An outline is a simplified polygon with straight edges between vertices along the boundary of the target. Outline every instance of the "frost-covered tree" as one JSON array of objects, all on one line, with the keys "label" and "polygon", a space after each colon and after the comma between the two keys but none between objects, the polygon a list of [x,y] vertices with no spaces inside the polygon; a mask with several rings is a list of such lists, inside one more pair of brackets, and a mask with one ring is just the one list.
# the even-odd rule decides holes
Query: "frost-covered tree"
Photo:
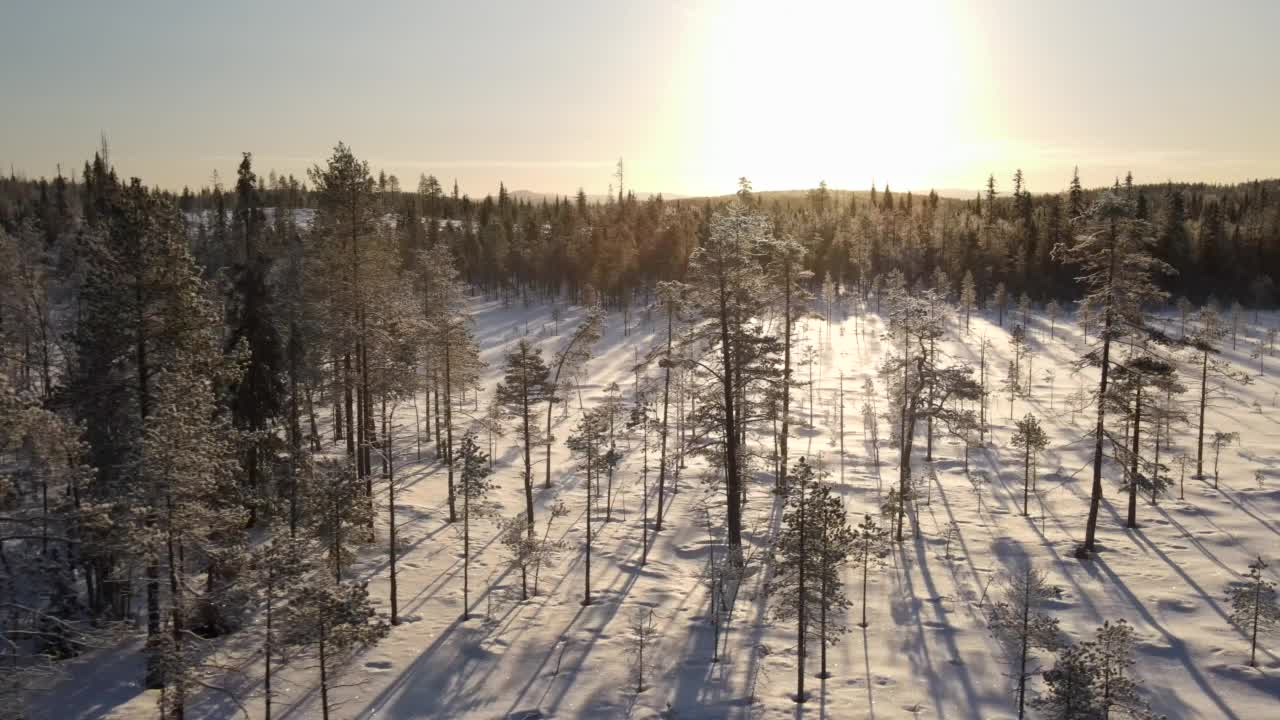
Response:
[{"label": "frost-covered tree", "polygon": [[1194,309],[1193,303],[1187,297],[1180,297],[1175,301],[1175,306],[1179,314],[1180,330],[1180,338],[1186,339],[1187,335],[1187,321]]},{"label": "frost-covered tree", "polygon": [[1198,315],[1197,327],[1187,340],[1192,356],[1199,366],[1199,389],[1196,462],[1196,477],[1203,478],[1203,461],[1206,424],[1205,419],[1207,408],[1231,397],[1229,388],[1234,384],[1245,385],[1252,383],[1252,378],[1246,373],[1235,369],[1228,360],[1217,357],[1221,351],[1219,347],[1225,335],[1218,312],[1207,306]]},{"label": "frost-covered tree", "polygon": [[586,606],[591,604],[591,553],[593,541],[592,522],[593,509],[592,494],[592,483],[609,464],[608,432],[609,424],[607,409],[600,405],[584,412],[574,433],[567,439],[566,444],[577,460],[578,466],[586,475],[587,500],[584,513],[586,526],[584,545],[584,592],[581,604]]},{"label": "frost-covered tree", "polygon": [[960,309],[963,314],[965,330],[968,334],[970,327],[970,323],[971,313],[977,308],[977,294],[973,275],[971,270],[966,270],[965,274],[962,279],[959,299]]},{"label": "frost-covered tree", "polygon": [[314,574],[316,549],[312,540],[304,537],[290,537],[272,527],[270,539],[252,551],[246,564],[246,576],[256,606],[260,611],[261,652],[263,663],[263,686],[264,718],[271,720],[274,699],[273,684],[274,662],[280,658],[283,644],[282,635],[287,633],[287,629],[281,630],[279,617],[288,601]]},{"label": "frost-covered tree", "polygon": [[321,718],[328,720],[333,707],[328,694],[345,661],[355,650],[377,643],[389,633],[389,625],[376,616],[368,595],[367,584],[311,582],[303,585],[290,598],[283,612],[283,626],[282,641],[286,644],[314,654],[319,678]]},{"label": "frost-covered tree", "polygon": [[[949,425],[964,413],[959,404],[980,398],[980,386],[972,379],[972,369],[959,361],[944,365],[948,357],[937,350],[936,343],[942,332],[940,319],[930,309],[928,299],[909,295],[904,292],[893,292],[887,341],[897,345],[896,352],[887,353],[879,369],[891,396],[891,419],[899,445],[899,498],[908,498],[911,475],[911,458],[917,422],[921,419],[936,420]],[[896,537],[901,542],[907,503],[899,501]],[[933,295],[930,290],[922,295]]]},{"label": "frost-covered tree", "polygon": [[1008,292],[1004,283],[999,281],[994,289],[990,300],[997,310],[998,316],[998,324],[1003,327],[1005,314],[1008,302]]},{"label": "frost-covered tree", "polygon": [[1266,635],[1280,630],[1280,605],[1274,583],[1266,579],[1262,573],[1268,568],[1268,564],[1260,556],[1249,564],[1249,571],[1243,584],[1233,584],[1227,588],[1227,598],[1233,608],[1228,619],[1250,638],[1250,666],[1256,667],[1256,653],[1259,635]]},{"label": "frost-covered tree", "polygon": [[555,521],[568,516],[569,511],[563,500],[557,500],[548,510],[544,517],[542,534],[538,537],[523,512],[513,517],[499,520],[497,539],[504,549],[508,568],[521,573],[521,600],[527,600],[530,595],[529,574],[533,575],[532,594],[537,596],[541,569],[555,564],[564,546],[562,542],[551,539],[550,532]]},{"label": "frost-covered tree", "polygon": [[457,453],[460,466],[460,486],[458,491],[463,501],[462,519],[463,523],[463,620],[469,619],[469,575],[471,556],[471,538],[470,521],[473,514],[482,517],[489,514],[489,509],[485,505],[486,495],[495,487],[489,477],[491,470],[488,454],[479,449],[473,432],[468,432],[463,436]]},{"label": "frost-covered tree", "polygon": [[689,276],[691,280],[690,305],[701,320],[703,335],[717,352],[717,368],[713,372],[720,389],[715,418],[723,448],[718,454],[724,462],[727,530],[729,545],[736,550],[741,548],[743,477],[742,468],[744,460],[742,424],[745,420],[742,372],[753,342],[750,326],[752,319],[759,316],[764,298],[765,277],[758,261],[772,237],[769,219],[751,207],[736,201],[712,216],[707,235],[690,258]]},{"label": "frost-covered tree", "polygon": [[[453,255],[447,245],[441,243],[422,251],[419,261],[418,281],[421,285],[424,310],[425,332],[423,348],[429,355],[428,364],[437,370],[439,384],[436,396],[443,401],[444,459],[446,470],[450,522],[457,522],[457,511],[455,477],[455,453],[453,437],[454,409],[459,400],[458,393],[475,384],[482,366],[477,345],[470,328],[470,319],[465,311],[465,290],[455,266]],[[498,392],[501,401],[509,407],[520,405],[523,412],[523,404],[511,396],[524,388],[518,383],[526,378],[504,378],[505,382],[517,381],[516,388],[509,393]],[[518,372],[536,372],[536,352],[531,358],[525,347],[516,349],[517,362],[535,362],[532,368],[519,367]],[[508,373],[514,368],[509,354],[506,367]],[[529,463],[526,435],[526,470]]]},{"label": "frost-covered tree", "polygon": [[1095,687],[1095,671],[1088,656],[1088,643],[1070,645],[1058,654],[1053,668],[1042,673],[1048,691],[1030,700],[1030,704],[1044,720],[1098,720],[1102,717]]},{"label": "frost-covered tree", "polygon": [[843,610],[849,603],[843,588],[842,571],[855,544],[855,536],[848,526],[842,502],[802,457],[797,463],[786,485],[786,505],[781,532],[772,549],[774,573],[766,589],[772,601],[771,608],[774,619],[794,620],[797,624],[797,702],[805,702],[804,671],[807,642],[810,638],[818,639],[821,649],[821,677],[827,677],[825,648],[847,629],[828,613]]},{"label": "frost-covered tree", "polygon": [[673,354],[675,324],[680,314],[685,287],[682,283],[674,281],[659,282],[656,289],[656,295],[666,317],[665,345],[659,365],[663,370],[663,386],[662,413],[660,429],[660,444],[658,488],[656,515],[654,531],[661,532],[664,515],[668,464],[667,456],[670,436],[670,424],[669,419],[672,371],[676,364]]},{"label": "frost-covered tree", "polygon": [[1132,627],[1122,619],[1114,623],[1107,621],[1096,631],[1095,639],[1088,643],[1085,655],[1087,662],[1095,672],[1094,686],[1102,718],[1127,717],[1143,720],[1153,717],[1146,703],[1137,695],[1137,681],[1129,674],[1133,664],[1134,633]]},{"label": "frost-covered tree", "polygon": [[802,245],[789,236],[784,235],[769,245],[771,261],[769,268],[771,282],[779,288],[782,329],[782,348],[783,354],[782,377],[778,390],[781,406],[779,412],[781,427],[778,437],[779,455],[775,485],[780,486],[788,474],[791,396],[791,390],[794,385],[792,370],[792,349],[795,338],[795,322],[803,316],[812,297],[803,284],[812,277],[813,273],[804,269],[805,250]]},{"label": "frost-covered tree", "polygon": [[541,356],[541,350],[532,346],[527,340],[521,339],[514,350],[507,354],[503,381],[497,387],[495,396],[511,416],[520,422],[524,462],[523,478],[525,499],[525,514],[530,534],[535,520],[532,483],[533,479],[531,454],[536,431],[532,424],[535,406],[543,402],[551,403],[555,401],[554,389],[548,381],[549,371]]},{"label": "frost-covered tree", "polygon": [[626,653],[631,659],[631,672],[635,685],[635,692],[640,693],[647,689],[645,681],[646,676],[657,667],[659,661],[654,647],[659,637],[659,630],[654,618],[654,608],[642,607],[635,610],[628,625]]},{"label": "frost-covered tree", "polygon": [[1103,492],[1102,476],[1108,384],[1113,363],[1112,346],[1117,339],[1133,334],[1145,334],[1145,306],[1161,301],[1168,295],[1156,285],[1155,275],[1171,272],[1171,267],[1151,254],[1154,243],[1149,224],[1137,215],[1134,200],[1122,193],[1108,190],[1095,201],[1081,225],[1083,230],[1072,245],[1059,244],[1053,251],[1056,259],[1078,266],[1082,273],[1078,278],[1085,291],[1083,301],[1103,316],[1098,346],[1091,348],[1085,355],[1086,362],[1099,367],[1100,375],[1096,397],[1097,417],[1093,463],[1093,480],[1084,540],[1077,550],[1079,557],[1090,557],[1094,549],[1097,519]]},{"label": "frost-covered tree", "polygon": [[1069,646],[1059,653],[1054,667],[1043,674],[1049,692],[1034,699],[1031,704],[1046,718],[1053,720],[1106,720],[1110,718],[1130,718],[1134,720],[1157,720],[1161,717],[1152,713],[1147,703],[1137,693],[1137,682],[1132,676],[1134,635],[1132,627],[1123,619],[1113,623],[1107,621],[1097,630],[1094,639]]},{"label": "frost-covered tree", "polygon": [[[541,399],[547,403],[547,417],[544,437],[546,466],[544,480],[544,488],[551,488],[551,450],[554,437],[552,430],[552,406],[563,399],[563,393],[557,395],[563,388],[562,378],[566,379],[581,371],[592,356],[593,347],[599,340],[603,332],[606,315],[604,308],[597,304],[591,304],[586,309],[582,320],[569,338],[555,355],[549,366],[544,380],[545,392]],[[527,512],[533,513],[531,504]]]},{"label": "frost-covered tree", "polygon": [[1061,643],[1058,621],[1043,611],[1048,602],[1061,597],[1061,589],[1047,582],[1045,573],[1026,562],[1022,568],[1010,572],[1004,579],[1001,599],[987,609],[988,627],[1004,648],[1006,657],[1012,666],[1019,719],[1024,717],[1027,695],[1027,681],[1039,673],[1039,668],[1034,666],[1034,652],[1038,649],[1054,651],[1059,648]]},{"label": "frost-covered tree", "polygon": [[1034,470],[1038,455],[1048,446],[1048,437],[1035,416],[1029,413],[1016,424],[1017,429],[1011,440],[1013,446],[1023,451],[1024,481],[1023,516],[1027,515],[1029,511],[1029,496],[1031,487],[1034,483]]},{"label": "frost-covered tree", "polygon": [[1217,489],[1219,481],[1219,460],[1222,449],[1231,445],[1239,439],[1239,432],[1231,432],[1215,431],[1212,438],[1211,443],[1214,453],[1214,488]]},{"label": "frost-covered tree", "polygon": [[864,628],[868,627],[867,612],[867,588],[870,569],[882,567],[891,549],[891,540],[889,530],[878,525],[870,514],[865,514],[863,522],[854,529],[850,554],[852,562],[861,566],[862,582],[862,617],[859,626]]},{"label": "frost-covered tree", "polygon": [[1111,405],[1116,417],[1124,420],[1129,443],[1126,447],[1123,439],[1110,438],[1116,449],[1116,456],[1125,470],[1124,485],[1128,495],[1128,512],[1126,527],[1137,528],[1136,510],[1138,494],[1140,490],[1154,497],[1166,489],[1167,481],[1158,462],[1153,462],[1142,457],[1141,433],[1144,419],[1150,425],[1160,421],[1153,409],[1158,399],[1183,389],[1177,382],[1175,366],[1154,351],[1155,343],[1134,342],[1130,345],[1127,357],[1113,368],[1114,378],[1106,401]]}]

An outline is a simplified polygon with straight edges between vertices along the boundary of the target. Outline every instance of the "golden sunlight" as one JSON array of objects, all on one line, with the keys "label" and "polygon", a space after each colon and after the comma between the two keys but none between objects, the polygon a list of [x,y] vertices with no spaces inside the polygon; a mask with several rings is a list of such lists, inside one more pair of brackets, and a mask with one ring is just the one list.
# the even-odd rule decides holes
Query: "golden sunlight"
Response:
[{"label": "golden sunlight", "polygon": [[700,168],[702,186],[724,188],[745,174],[763,189],[814,187],[821,178],[836,187],[864,188],[873,181],[921,189],[949,178],[963,151],[962,131],[971,120],[966,114],[967,62],[955,27],[964,23],[950,7],[942,3],[832,2],[805,0],[794,3],[725,0],[699,18],[701,69],[690,76],[682,116],[701,131],[688,137],[687,161]]}]

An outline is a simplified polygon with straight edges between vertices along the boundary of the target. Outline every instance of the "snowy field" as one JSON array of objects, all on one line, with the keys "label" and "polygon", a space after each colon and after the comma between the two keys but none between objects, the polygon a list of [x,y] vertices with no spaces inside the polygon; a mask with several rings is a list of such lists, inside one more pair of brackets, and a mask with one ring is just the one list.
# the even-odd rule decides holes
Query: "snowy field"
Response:
[{"label": "snowy field", "polygon": [[[1052,611],[1072,638],[1087,640],[1104,620],[1126,619],[1137,634],[1135,674],[1153,708],[1171,718],[1245,720],[1280,718],[1280,643],[1263,640],[1256,669],[1248,667],[1248,639],[1227,622],[1226,587],[1242,578],[1253,556],[1280,557],[1280,359],[1261,377],[1248,349],[1259,330],[1250,313],[1249,342],[1226,354],[1256,381],[1208,412],[1208,429],[1240,432],[1240,441],[1222,450],[1218,485],[1186,476],[1184,501],[1176,487],[1156,505],[1139,500],[1139,530],[1124,529],[1126,497],[1117,487],[1118,468],[1108,466],[1095,561],[1073,560],[1088,508],[1093,411],[1070,412],[1069,396],[1093,382],[1092,372],[1072,373],[1084,342],[1077,325],[1060,319],[1053,340],[1044,316],[1033,321],[1034,398],[1015,400],[1012,417],[1035,413],[1051,436],[1029,516],[1022,516],[1022,473],[1007,398],[997,387],[1011,352],[1006,331],[976,316],[969,334],[949,323],[946,350],[977,365],[980,336],[992,339],[988,445],[971,451],[971,476],[963,473],[963,446],[940,432],[934,448],[937,478],[919,515],[922,534],[903,543],[869,582],[869,628],[858,628],[860,571],[847,569],[848,632],[830,652],[831,678],[806,681],[816,697],[801,707],[790,700],[795,681],[794,624],[770,624],[762,590],[769,568],[757,560],[739,592],[718,655],[702,569],[723,544],[722,527],[708,529],[700,511],[705,493],[697,462],[683,470],[665,522],[641,568],[641,455],[635,435],[620,442],[627,452],[614,480],[622,486],[612,522],[598,524],[592,570],[595,604],[581,606],[585,491],[563,444],[579,414],[579,398],[572,393],[567,418],[557,408],[552,489],[543,490],[535,464],[538,522],[558,499],[571,511],[551,528],[570,545],[558,564],[542,572],[538,597],[519,602],[519,573],[506,570],[493,519],[473,522],[472,619],[462,622],[461,528],[447,523],[444,471],[424,442],[423,463],[416,462],[411,440],[401,467],[399,611],[404,620],[383,642],[355,657],[336,694],[340,719],[506,718],[537,709],[544,718],[1009,718],[1016,714],[1008,666],[985,624],[983,606],[999,588],[992,578],[1029,556],[1065,592]],[[885,403],[876,370],[885,347],[877,317],[838,317],[828,332],[820,320],[809,320],[801,343],[816,347],[814,427],[809,429],[809,388],[794,393],[792,455],[819,459],[844,498],[852,522],[877,509],[896,476],[898,458],[882,422],[881,465],[874,468],[861,414],[864,378],[875,379],[880,410]],[[156,718],[156,696],[141,691],[142,660],[137,642],[78,661],[68,682],[40,701],[38,718]],[[476,299],[472,308],[486,369],[479,409],[501,375],[504,354],[527,332],[551,357],[581,314],[573,308],[555,336],[548,306],[502,308],[497,301]],[[615,380],[630,405],[634,362],[663,340],[665,327],[635,312],[631,334],[624,337],[622,316],[613,312],[580,391],[589,408]],[[626,655],[628,626],[637,608],[653,608],[658,627],[656,674],[643,694],[632,692]],[[301,658],[276,676],[276,719],[319,718],[315,671]],[[495,498],[508,518],[523,507],[519,437],[512,422],[498,443]],[[744,527],[751,548],[766,547],[781,518],[770,475],[752,477]],[[226,661],[246,671],[236,686],[249,717],[262,718],[259,669],[250,658],[247,639]],[[377,544],[368,546],[357,569],[386,612],[385,511]],[[235,702],[210,691],[189,709],[188,718],[241,718]],[[845,454],[842,478],[834,392],[843,371]],[[1194,425],[1175,424],[1171,456],[1194,450]],[[960,530],[946,558],[942,534],[953,520]],[[396,420],[412,433],[414,410],[402,404]],[[925,473],[923,436],[913,468]],[[764,431],[752,439],[763,448],[772,441]],[[815,650],[807,662],[812,676],[818,666]],[[808,367],[799,366],[795,378],[808,381]],[[1055,371],[1052,391],[1043,370]],[[475,418],[459,417],[459,430]]]}]

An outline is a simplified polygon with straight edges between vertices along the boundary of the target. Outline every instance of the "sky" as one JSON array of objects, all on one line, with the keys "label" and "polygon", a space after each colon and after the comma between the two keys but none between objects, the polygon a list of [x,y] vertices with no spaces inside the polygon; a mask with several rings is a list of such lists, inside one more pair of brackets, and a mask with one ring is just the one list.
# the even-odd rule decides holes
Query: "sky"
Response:
[{"label": "sky", "polygon": [[394,174],[409,188],[425,173],[475,196],[506,187],[552,193],[605,193],[622,157],[626,189],[686,195],[731,193],[743,175],[758,189],[892,186],[895,190],[978,189],[992,173],[1004,190],[1019,167],[1032,191],[1060,191],[1077,165],[1085,185],[1103,185],[1131,170],[1138,181],[1191,180],[1230,182],[1280,175],[1280,2],[1269,0],[980,1],[742,0],[467,2],[429,0],[220,2],[0,0],[0,167],[36,178],[79,168],[106,136],[119,173],[172,189],[230,181],[243,151],[253,152],[255,170],[302,175],[342,140],[375,169]]}]

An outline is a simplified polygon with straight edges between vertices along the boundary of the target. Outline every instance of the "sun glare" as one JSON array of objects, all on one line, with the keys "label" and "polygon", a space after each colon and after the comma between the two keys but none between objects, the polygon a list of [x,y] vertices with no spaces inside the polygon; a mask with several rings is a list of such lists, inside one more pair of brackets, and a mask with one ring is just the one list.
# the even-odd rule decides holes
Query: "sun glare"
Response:
[{"label": "sun glare", "polygon": [[949,174],[957,127],[962,124],[964,65],[958,45],[949,38],[952,9],[941,3],[726,1],[700,15],[701,71],[692,74],[681,114],[701,131],[690,136],[687,160],[699,167],[704,188],[729,188],[738,176],[748,175],[758,187],[770,189],[811,187],[823,179],[837,187],[865,187],[872,181],[919,189]]}]

